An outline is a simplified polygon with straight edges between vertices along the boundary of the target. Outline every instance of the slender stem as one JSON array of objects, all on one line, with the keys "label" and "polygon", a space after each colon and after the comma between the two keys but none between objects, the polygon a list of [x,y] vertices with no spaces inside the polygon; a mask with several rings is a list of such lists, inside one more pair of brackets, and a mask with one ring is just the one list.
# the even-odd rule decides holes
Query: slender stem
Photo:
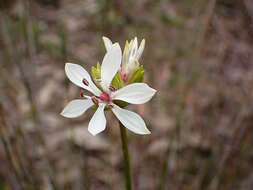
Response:
[{"label": "slender stem", "polygon": [[124,158],[124,166],[125,180],[126,190],[131,190],[131,180],[130,163],[128,147],[128,143],[126,131],[126,129],[119,121],[120,129],[122,145],[122,149]]}]

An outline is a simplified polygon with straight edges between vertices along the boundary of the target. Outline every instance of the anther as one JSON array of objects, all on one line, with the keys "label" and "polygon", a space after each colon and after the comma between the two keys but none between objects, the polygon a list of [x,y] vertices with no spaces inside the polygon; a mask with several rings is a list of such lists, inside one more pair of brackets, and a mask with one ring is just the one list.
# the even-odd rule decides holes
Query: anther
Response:
[{"label": "anther", "polygon": [[124,82],[126,82],[128,79],[128,75],[127,74],[123,74],[123,76],[122,77]]},{"label": "anther", "polygon": [[101,82],[102,81],[101,78],[97,78],[95,79],[97,82]]},{"label": "anther", "polygon": [[84,97],[84,90],[81,90],[80,95],[82,97]]},{"label": "anther", "polygon": [[82,81],[84,85],[88,86],[89,84],[89,82],[84,78]]},{"label": "anther", "polygon": [[109,88],[109,90],[113,92],[117,90],[116,89],[114,86],[110,85]]},{"label": "anther", "polygon": [[98,99],[94,96],[92,96],[91,99],[95,105],[98,105],[99,103]]},{"label": "anther", "polygon": [[107,107],[105,108],[112,109],[114,106],[110,104],[109,104],[105,106]]},{"label": "anther", "polygon": [[124,82],[127,82],[129,76],[125,73],[124,72],[122,68],[121,69],[119,72],[119,76],[120,75]]}]

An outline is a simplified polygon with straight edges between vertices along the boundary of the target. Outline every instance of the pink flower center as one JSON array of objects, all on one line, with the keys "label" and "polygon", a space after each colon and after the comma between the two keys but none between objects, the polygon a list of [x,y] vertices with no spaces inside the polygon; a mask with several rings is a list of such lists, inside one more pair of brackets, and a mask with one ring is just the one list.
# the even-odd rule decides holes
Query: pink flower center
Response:
[{"label": "pink flower center", "polygon": [[108,94],[104,92],[98,97],[104,102],[108,103],[112,100],[111,99],[109,95],[110,94]]}]

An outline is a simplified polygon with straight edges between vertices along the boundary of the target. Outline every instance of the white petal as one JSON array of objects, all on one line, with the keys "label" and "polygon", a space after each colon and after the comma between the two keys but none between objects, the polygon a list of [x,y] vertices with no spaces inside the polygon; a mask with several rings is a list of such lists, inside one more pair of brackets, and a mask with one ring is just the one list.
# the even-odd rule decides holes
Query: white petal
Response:
[{"label": "white petal", "polygon": [[131,44],[130,53],[130,57],[131,59],[135,59],[137,54],[138,44],[137,38],[135,37],[132,46]]},{"label": "white petal", "polygon": [[104,112],[105,104],[100,104],[98,108],[91,119],[88,126],[88,130],[91,134],[95,136],[97,134],[101,132],[105,129],[106,125],[106,120]]},{"label": "white petal", "polygon": [[127,73],[130,75],[131,75],[138,69],[140,64],[139,64],[138,60],[134,59],[134,60],[129,62],[128,67]]},{"label": "white petal", "polygon": [[[70,81],[77,85],[78,86],[87,90],[98,96],[102,93],[101,92],[96,86],[93,82],[89,74],[84,68],[79,65],[70,63],[66,63],[65,66],[65,72]],[[89,82],[89,85],[87,86],[82,82],[84,78],[85,79]]]},{"label": "white petal", "polygon": [[106,49],[108,52],[110,50],[113,44],[111,40],[108,38],[103,36],[102,38]]},{"label": "white petal", "polygon": [[145,44],[145,40],[144,38],[141,42],[140,47],[139,47],[137,52],[136,59],[139,60],[144,50]]},{"label": "white petal", "polygon": [[148,101],[153,97],[156,92],[156,90],[152,88],[151,88],[145,83],[134,83],[129,85],[128,85],[118,90],[112,94],[112,99],[115,100],[122,100],[129,103],[134,104],[142,104]]},{"label": "white petal", "polygon": [[123,109],[116,105],[114,103],[113,106],[112,110],[115,115],[124,126],[130,130],[137,134],[150,134],[150,131],[148,130],[144,121],[138,114],[128,110]]},{"label": "white petal", "polygon": [[126,41],[123,54],[122,61],[122,68],[125,72],[126,71],[128,62],[129,62],[129,58],[130,44],[129,45],[128,41]]},{"label": "white petal", "polygon": [[89,108],[95,103],[91,102],[93,101],[89,99],[75,99],[77,100],[73,100],[67,104],[67,106],[65,107],[61,113],[62,116],[69,118],[73,118],[77,117],[81,115]]},{"label": "white petal", "polygon": [[121,61],[122,57],[122,54],[121,49],[118,43],[115,43],[112,47],[106,54],[103,60],[101,67],[101,84],[105,91],[108,91],[109,86],[113,78],[120,68]]}]

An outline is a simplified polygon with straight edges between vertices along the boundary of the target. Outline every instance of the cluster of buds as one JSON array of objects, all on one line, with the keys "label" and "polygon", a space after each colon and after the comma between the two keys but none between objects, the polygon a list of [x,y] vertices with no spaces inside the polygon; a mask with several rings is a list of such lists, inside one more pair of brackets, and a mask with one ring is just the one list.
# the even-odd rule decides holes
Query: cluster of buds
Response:
[{"label": "cluster of buds", "polygon": [[[114,85],[119,88],[127,84],[129,84],[143,81],[144,71],[143,66],[140,66],[139,60],[140,60],[142,54],[145,47],[145,39],[142,40],[139,47],[138,46],[138,41],[136,36],[135,38],[129,41],[126,41],[123,53],[122,62],[121,66],[118,72],[118,75],[115,76],[113,82],[112,80],[113,86]],[[101,67],[99,63],[97,63],[97,67],[92,67],[91,71],[93,79],[99,85],[101,74]],[[109,38],[105,37],[102,37],[106,50],[106,51],[110,51],[111,49],[116,43],[112,43],[112,42]]]}]

